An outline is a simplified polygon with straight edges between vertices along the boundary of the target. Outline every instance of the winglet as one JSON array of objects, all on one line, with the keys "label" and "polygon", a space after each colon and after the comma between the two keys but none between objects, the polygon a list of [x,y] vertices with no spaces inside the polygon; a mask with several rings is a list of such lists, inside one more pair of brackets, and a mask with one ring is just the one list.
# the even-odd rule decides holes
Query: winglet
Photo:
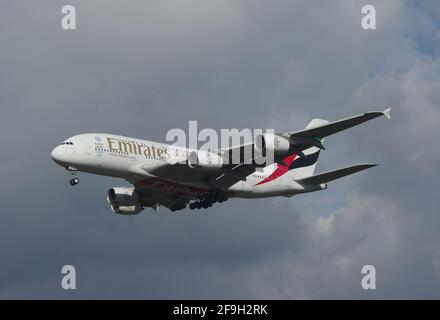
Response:
[{"label": "winglet", "polygon": [[388,119],[391,119],[391,113],[390,115],[391,109],[392,108],[388,108],[382,112],[384,116],[385,115]]}]

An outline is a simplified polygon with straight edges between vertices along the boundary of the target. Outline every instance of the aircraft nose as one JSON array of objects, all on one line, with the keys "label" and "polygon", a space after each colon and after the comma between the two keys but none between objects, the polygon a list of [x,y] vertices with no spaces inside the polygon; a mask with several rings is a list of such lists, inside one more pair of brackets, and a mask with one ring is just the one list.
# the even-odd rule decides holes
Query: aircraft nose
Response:
[{"label": "aircraft nose", "polygon": [[56,162],[58,159],[59,155],[59,151],[58,146],[56,147],[52,150],[51,155],[52,160]]},{"label": "aircraft nose", "polygon": [[58,146],[54,148],[51,153],[51,157],[54,162],[58,164],[62,164],[65,153],[65,151],[59,146]]}]

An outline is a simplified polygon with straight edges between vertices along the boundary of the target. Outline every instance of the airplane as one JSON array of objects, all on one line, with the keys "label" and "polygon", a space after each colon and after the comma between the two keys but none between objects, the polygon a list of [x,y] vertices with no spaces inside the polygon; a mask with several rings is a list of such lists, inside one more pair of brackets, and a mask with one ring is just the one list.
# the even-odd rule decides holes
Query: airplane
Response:
[{"label": "airplane", "polygon": [[[352,117],[332,122],[314,118],[303,130],[274,134],[266,133],[256,137],[253,141],[229,148],[214,150],[198,150],[111,134],[99,133],[89,133],[76,135],[66,140],[52,150],[51,157],[55,163],[67,169],[73,175],[69,183],[73,186],[79,183],[77,171],[125,179],[130,183],[131,187],[114,187],[108,190],[106,198],[112,212],[124,215],[134,215],[139,213],[145,208],[151,208],[157,211],[161,205],[173,211],[185,209],[188,205],[191,210],[212,207],[214,203],[221,203],[231,198],[261,198],[281,196],[287,197],[326,189],[329,182],[375,166],[377,164],[360,164],[318,174],[313,174],[321,150],[325,150],[323,142],[326,137],[384,115],[390,120],[390,108],[383,111],[369,112]],[[265,154],[271,150],[274,160],[259,164],[256,160],[256,152],[251,153],[251,160],[243,157],[245,148],[251,146]],[[226,161],[233,152],[237,152],[241,155],[237,164]]]}]

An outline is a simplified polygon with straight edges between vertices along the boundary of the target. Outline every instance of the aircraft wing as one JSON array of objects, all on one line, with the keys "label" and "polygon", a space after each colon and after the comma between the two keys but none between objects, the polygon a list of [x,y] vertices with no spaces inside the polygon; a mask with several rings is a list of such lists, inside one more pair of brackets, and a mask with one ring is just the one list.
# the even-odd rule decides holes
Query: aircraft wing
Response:
[{"label": "aircraft wing", "polygon": [[301,179],[295,181],[303,185],[318,185],[326,183],[343,177],[349,175],[356,173],[360,171],[368,169],[372,167],[377,166],[377,164],[359,164],[361,165],[356,165],[339,169],[337,170],[327,172],[315,175]]},{"label": "aircraft wing", "polygon": [[323,138],[336,133],[358,125],[362,123],[384,115],[390,120],[390,108],[386,109],[387,110],[376,112],[368,112],[363,114],[348,118],[313,127],[298,131],[285,133],[283,136],[287,136],[294,140],[297,138]]}]

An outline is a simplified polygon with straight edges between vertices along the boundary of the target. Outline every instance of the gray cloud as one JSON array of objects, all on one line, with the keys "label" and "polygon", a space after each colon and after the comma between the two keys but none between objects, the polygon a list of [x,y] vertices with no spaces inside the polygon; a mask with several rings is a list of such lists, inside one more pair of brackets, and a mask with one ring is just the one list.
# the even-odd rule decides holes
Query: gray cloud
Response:
[{"label": "gray cloud", "polygon": [[[323,298],[439,298],[439,277],[437,167],[440,151],[436,142],[440,112],[439,43],[435,1],[371,1],[378,11],[378,31],[366,32],[360,28],[361,1],[274,1],[269,7],[265,1],[134,1],[130,3],[72,0],[78,11],[78,30],[69,33],[60,29],[60,1],[16,1],[4,3],[0,16],[0,140],[3,150],[0,164],[2,212],[0,216],[0,297],[5,298]],[[125,185],[125,181],[82,174],[79,188],[68,187],[67,174],[49,160],[50,149],[64,138],[82,132],[113,132],[162,142],[169,127],[187,127],[187,120],[199,120],[200,126],[217,128],[274,127],[279,130],[299,129],[314,117],[333,119],[392,105],[392,121],[381,119],[328,139],[317,170],[326,170],[357,162],[380,162],[380,166],[366,173],[333,183],[327,191],[286,199],[232,200],[203,214],[152,212],[133,217],[111,215],[105,201],[105,191],[112,186]],[[78,270],[78,291],[66,293],[60,289],[61,268],[65,264],[74,264]],[[365,292],[360,288],[361,268],[365,264],[375,264],[379,278],[376,292]]]}]

